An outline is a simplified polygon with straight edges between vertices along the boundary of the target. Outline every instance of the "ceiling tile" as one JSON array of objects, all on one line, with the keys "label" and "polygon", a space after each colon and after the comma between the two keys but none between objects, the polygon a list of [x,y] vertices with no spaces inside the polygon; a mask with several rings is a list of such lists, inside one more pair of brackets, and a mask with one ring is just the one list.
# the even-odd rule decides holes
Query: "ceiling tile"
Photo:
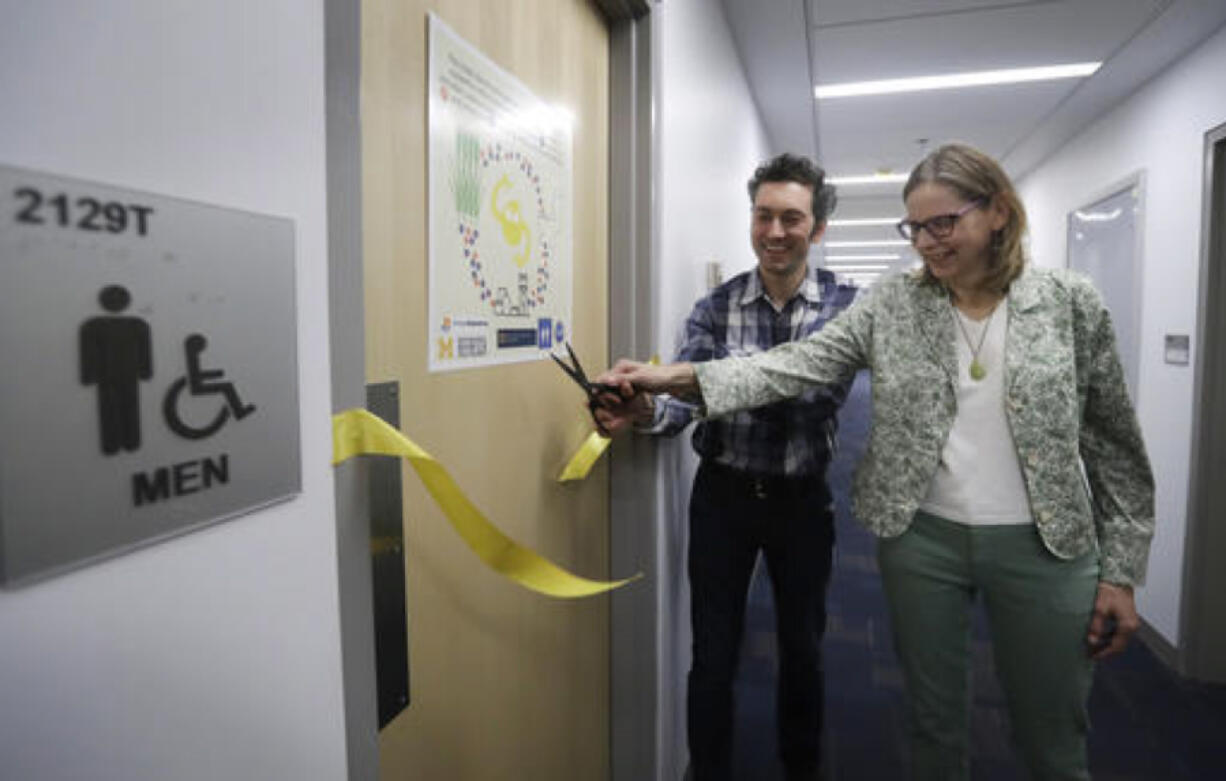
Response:
[{"label": "ceiling tile", "polygon": [[816,82],[832,83],[1099,60],[1107,58],[1151,19],[1157,0],[1068,0],[1064,2],[1004,6],[970,13],[932,16],[812,31],[811,42]]},{"label": "ceiling tile", "polygon": [[811,0],[812,18],[815,27],[824,28],[893,20],[908,19],[931,15],[943,15],[996,8],[1050,4],[1061,0],[911,0],[905,3],[894,0],[861,0],[851,3],[840,0]]}]

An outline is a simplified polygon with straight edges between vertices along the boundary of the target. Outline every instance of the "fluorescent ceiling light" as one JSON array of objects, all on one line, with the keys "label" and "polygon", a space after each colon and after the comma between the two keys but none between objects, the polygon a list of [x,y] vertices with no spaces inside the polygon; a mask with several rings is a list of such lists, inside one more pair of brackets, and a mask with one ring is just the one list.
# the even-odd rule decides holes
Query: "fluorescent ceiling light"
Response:
[{"label": "fluorescent ceiling light", "polygon": [[825,246],[829,248],[877,247],[892,246],[910,246],[910,242],[901,239],[897,240],[856,241],[829,241],[825,242]]},{"label": "fluorescent ceiling light", "polygon": [[872,226],[887,225],[892,226],[898,223],[898,217],[883,217],[879,218],[838,219],[830,220],[826,223],[830,226],[848,227],[859,226]]},{"label": "fluorescent ceiling light", "polygon": [[1101,222],[1114,220],[1122,214],[1122,209],[1117,208],[1109,212],[1092,212],[1074,211],[1076,219],[1086,222]]},{"label": "fluorescent ceiling light", "polygon": [[909,175],[907,174],[871,174],[869,175],[863,175],[841,176],[829,177],[825,182],[835,185],[863,185],[874,184],[905,183]]},{"label": "fluorescent ceiling light", "polygon": [[827,265],[828,270],[838,273],[864,272],[873,271],[878,272],[890,269],[889,265],[879,264],[856,264],[854,265]]},{"label": "fluorescent ceiling light", "polygon": [[862,255],[825,255],[826,261],[854,261],[852,262],[865,261],[899,260],[900,256],[897,254],[866,254]]},{"label": "fluorescent ceiling light", "polygon": [[870,81],[821,85],[815,86],[815,96],[819,99],[886,94],[1049,80],[1083,77],[1093,74],[1101,65],[1101,61],[1058,65],[971,72]]}]

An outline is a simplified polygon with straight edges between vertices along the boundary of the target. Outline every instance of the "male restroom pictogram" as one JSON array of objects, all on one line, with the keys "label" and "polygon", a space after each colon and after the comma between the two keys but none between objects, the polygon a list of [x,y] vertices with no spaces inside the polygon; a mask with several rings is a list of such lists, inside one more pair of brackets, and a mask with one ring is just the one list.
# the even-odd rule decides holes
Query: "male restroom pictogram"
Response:
[{"label": "male restroom pictogram", "polygon": [[151,328],[142,318],[120,314],[130,305],[131,297],[127,288],[111,284],[100,291],[98,300],[104,310],[112,314],[91,317],[79,328],[79,367],[81,383],[87,386],[96,385],[101,449],[108,456],[121,450],[137,451],[141,443],[141,424],[139,398],[139,383],[152,378]]}]

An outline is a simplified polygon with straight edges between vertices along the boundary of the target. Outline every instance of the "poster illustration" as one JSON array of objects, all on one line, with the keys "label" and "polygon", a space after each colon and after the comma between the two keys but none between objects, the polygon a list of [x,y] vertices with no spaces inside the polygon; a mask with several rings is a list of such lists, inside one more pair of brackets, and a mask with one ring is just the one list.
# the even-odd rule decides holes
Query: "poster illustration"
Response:
[{"label": "poster illustration", "polygon": [[546,103],[431,15],[429,30],[429,288],[428,367],[431,373],[543,358],[555,343],[570,339],[572,297],[572,119],[569,113]]}]

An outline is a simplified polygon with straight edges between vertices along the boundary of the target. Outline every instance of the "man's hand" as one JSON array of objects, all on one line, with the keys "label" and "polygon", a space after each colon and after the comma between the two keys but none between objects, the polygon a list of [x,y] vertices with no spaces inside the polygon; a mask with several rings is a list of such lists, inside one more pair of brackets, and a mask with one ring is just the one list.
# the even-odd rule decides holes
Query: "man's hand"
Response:
[{"label": "man's hand", "polygon": [[654,420],[654,399],[652,394],[644,391],[636,392],[631,390],[628,397],[603,392],[598,398],[598,405],[592,409],[592,413],[602,434],[613,437],[630,426],[649,426]]},{"label": "man's hand", "polygon": [[1100,581],[1087,636],[1088,654],[1095,660],[1101,660],[1121,652],[1139,626],[1139,621],[1132,588]]}]

